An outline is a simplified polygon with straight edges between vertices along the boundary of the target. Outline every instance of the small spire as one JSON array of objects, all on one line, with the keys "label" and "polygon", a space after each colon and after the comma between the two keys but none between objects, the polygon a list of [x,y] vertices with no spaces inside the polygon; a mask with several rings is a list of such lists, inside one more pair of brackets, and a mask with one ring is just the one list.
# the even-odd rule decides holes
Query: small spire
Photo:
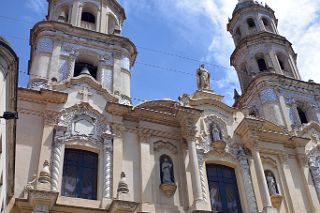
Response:
[{"label": "small spire", "polygon": [[234,89],[234,100],[236,101],[241,97],[238,91],[236,90],[238,89]]},{"label": "small spire", "polygon": [[40,173],[38,180],[41,183],[51,183],[51,177],[49,163],[46,159],[43,165],[43,168]]},{"label": "small spire", "polygon": [[128,184],[126,182],[126,178],[125,178],[126,176],[124,172],[122,172],[121,175],[121,180],[119,182],[117,191],[118,193],[118,197],[119,195],[120,194],[125,194],[129,193]]}]

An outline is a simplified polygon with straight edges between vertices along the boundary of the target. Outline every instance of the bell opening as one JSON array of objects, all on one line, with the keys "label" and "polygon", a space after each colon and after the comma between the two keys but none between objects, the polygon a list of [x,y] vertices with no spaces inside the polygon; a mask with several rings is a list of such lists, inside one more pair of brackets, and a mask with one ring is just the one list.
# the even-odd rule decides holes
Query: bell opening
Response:
[{"label": "bell opening", "polygon": [[86,63],[79,62],[75,64],[74,77],[76,77],[82,75],[87,75],[91,76],[96,79],[97,73],[97,67],[94,66],[90,64]]}]

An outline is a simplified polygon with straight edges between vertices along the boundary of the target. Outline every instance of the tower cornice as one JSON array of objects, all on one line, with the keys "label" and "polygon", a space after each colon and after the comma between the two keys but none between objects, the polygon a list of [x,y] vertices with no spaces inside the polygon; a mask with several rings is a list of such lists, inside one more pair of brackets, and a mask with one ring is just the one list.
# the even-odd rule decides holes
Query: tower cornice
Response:
[{"label": "tower cornice", "polygon": [[232,33],[232,30],[237,21],[240,17],[241,15],[251,11],[261,11],[267,13],[268,13],[273,17],[276,22],[276,25],[278,25],[278,19],[276,18],[274,13],[275,13],[270,7],[264,6],[260,4],[255,4],[249,7],[246,7],[233,12],[232,17],[229,21],[227,25],[227,31],[231,33]]},{"label": "tower cornice", "polygon": [[[119,35],[99,33],[99,32],[89,30],[78,27],[72,26],[68,24],[54,21],[43,21],[36,24],[31,31],[30,40],[30,44],[31,46],[35,45],[37,39],[40,35],[43,36],[53,37],[57,40],[61,39],[65,40],[65,37],[69,37],[73,38],[81,39],[81,43],[85,44],[85,41],[93,41],[99,44],[99,48],[109,48],[113,51],[117,52],[116,46],[126,49],[129,55],[130,59],[131,66],[133,66],[135,62],[137,55],[137,49],[134,43],[129,39],[125,37]],[[31,55],[34,50],[33,48],[31,51]]]},{"label": "tower cornice", "polygon": [[265,44],[270,43],[277,43],[283,45],[285,45],[291,48],[292,53],[296,56],[296,54],[293,49],[292,47],[292,43],[287,40],[286,37],[276,34],[265,31],[257,34],[246,37],[240,40],[239,44],[237,45],[230,58],[230,64],[234,66],[235,64],[235,60],[238,54],[240,54],[241,50],[244,48],[246,48],[252,45],[255,45],[265,43]]}]

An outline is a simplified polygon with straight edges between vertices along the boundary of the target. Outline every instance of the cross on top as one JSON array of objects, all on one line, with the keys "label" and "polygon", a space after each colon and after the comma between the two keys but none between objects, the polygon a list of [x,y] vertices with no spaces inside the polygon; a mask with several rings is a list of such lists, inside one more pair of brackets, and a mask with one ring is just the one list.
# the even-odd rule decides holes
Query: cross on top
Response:
[{"label": "cross on top", "polygon": [[85,86],[82,91],[81,89],[79,92],[79,94],[83,95],[82,96],[82,102],[88,102],[89,100],[89,96],[90,96],[94,95],[89,91],[88,87]]}]

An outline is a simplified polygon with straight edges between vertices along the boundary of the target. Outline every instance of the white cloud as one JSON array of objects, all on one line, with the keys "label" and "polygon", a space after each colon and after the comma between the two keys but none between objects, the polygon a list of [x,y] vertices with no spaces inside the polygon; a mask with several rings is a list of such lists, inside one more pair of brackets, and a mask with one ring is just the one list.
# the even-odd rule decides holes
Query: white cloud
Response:
[{"label": "white cloud", "polygon": [[41,14],[45,12],[47,8],[47,4],[45,0],[27,0],[26,3],[27,7],[34,11],[35,12],[39,14]]},{"label": "white cloud", "polygon": [[[201,58],[210,63],[217,63],[221,66],[225,67],[229,67],[229,58],[234,48],[234,45],[230,35],[226,30],[227,21],[236,5],[237,0],[142,0],[120,0],[130,9],[137,9],[132,5],[142,5],[146,10],[146,5],[155,4],[147,9],[157,10],[173,24],[177,31],[182,31],[181,35],[184,35],[184,31],[200,32],[205,36],[210,36],[212,44],[208,44],[207,54]],[[320,67],[318,69],[320,56],[320,23],[320,1],[308,0],[266,0],[265,2],[275,11],[275,15],[279,20],[279,30],[280,34],[288,38],[289,41],[293,43],[293,47],[298,54],[298,67],[303,80],[313,79],[320,84]],[[239,84],[236,72],[231,69],[221,69],[224,73],[223,78],[217,80],[216,85],[219,89],[223,90],[227,89],[230,92],[225,94],[227,103],[232,103],[230,88],[234,87]],[[201,28],[200,22],[213,27],[211,29]],[[183,39],[190,39],[190,37],[183,37]]]}]

